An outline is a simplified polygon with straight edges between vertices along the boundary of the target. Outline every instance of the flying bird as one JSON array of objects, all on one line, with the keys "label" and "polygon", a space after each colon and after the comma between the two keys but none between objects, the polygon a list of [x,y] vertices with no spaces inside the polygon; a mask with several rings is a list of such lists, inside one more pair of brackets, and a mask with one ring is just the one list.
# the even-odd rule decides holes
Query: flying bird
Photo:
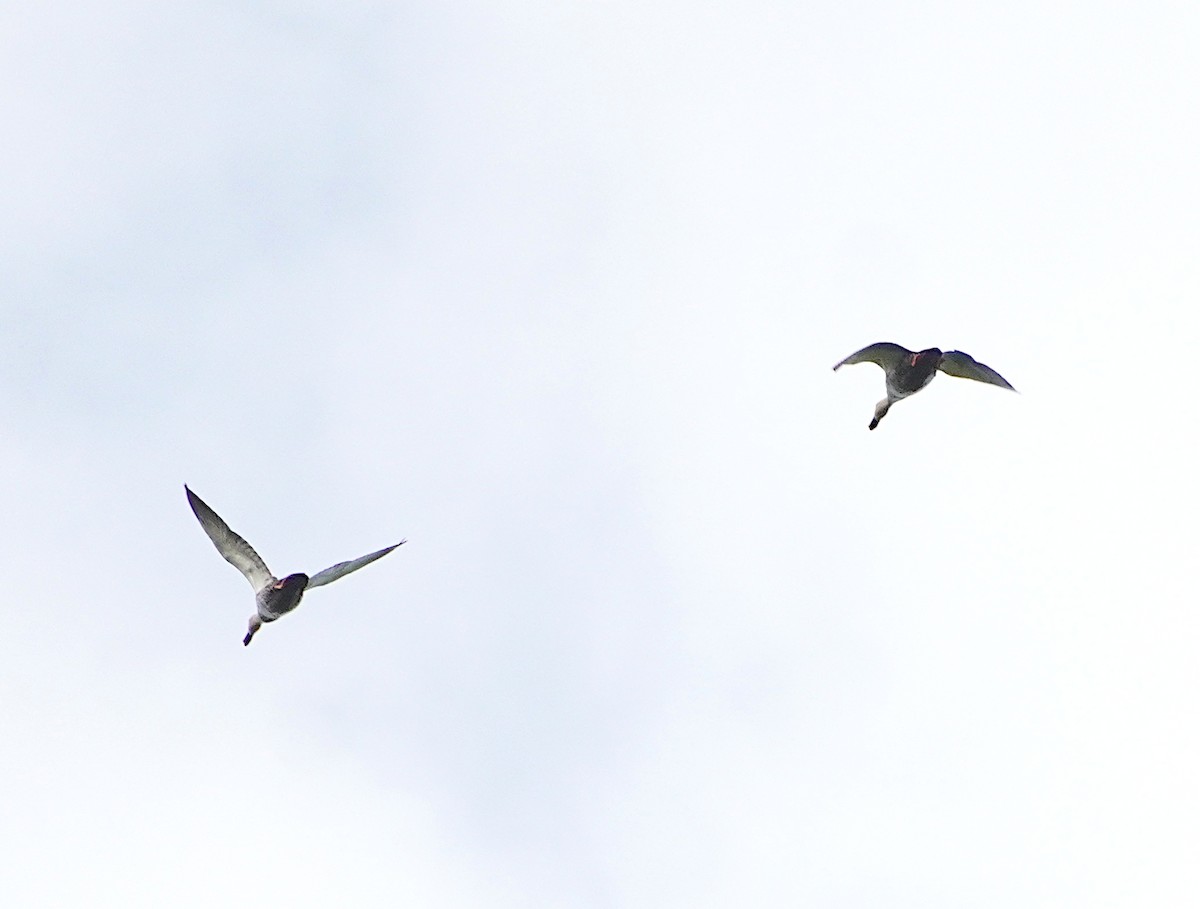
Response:
[{"label": "flying bird", "polygon": [[870,345],[848,356],[833,367],[835,371],[844,365],[871,362],[878,364],[885,371],[887,397],[877,404],[869,429],[874,430],[894,403],[919,391],[931,382],[937,370],[955,376],[992,384],[1015,391],[1012,385],[994,370],[960,351],[943,352],[936,348],[914,352],[891,342],[878,342]]},{"label": "flying bird", "polygon": [[242,643],[247,646],[264,623],[273,621],[296,608],[306,590],[328,584],[386,555],[407,540],[353,560],[338,563],[312,576],[297,572],[279,580],[272,574],[262,559],[246,541],[232,530],[218,515],[185,484],[188,501],[198,520],[220,554],[246,577],[256,594],[256,613],[250,617],[248,631]]}]

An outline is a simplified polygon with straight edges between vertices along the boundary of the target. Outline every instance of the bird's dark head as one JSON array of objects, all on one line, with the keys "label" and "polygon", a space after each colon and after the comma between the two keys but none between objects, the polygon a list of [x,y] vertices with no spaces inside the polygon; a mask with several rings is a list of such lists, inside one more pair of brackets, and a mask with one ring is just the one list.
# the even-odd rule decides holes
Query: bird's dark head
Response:
[{"label": "bird's dark head", "polygon": [[935,368],[942,355],[942,350],[935,348],[929,348],[913,354],[909,357],[911,366],[932,364]]},{"label": "bird's dark head", "polygon": [[309,580],[309,576],[303,573],[294,573],[282,579],[275,585],[276,589],[291,591],[297,590],[302,592],[306,587]]}]

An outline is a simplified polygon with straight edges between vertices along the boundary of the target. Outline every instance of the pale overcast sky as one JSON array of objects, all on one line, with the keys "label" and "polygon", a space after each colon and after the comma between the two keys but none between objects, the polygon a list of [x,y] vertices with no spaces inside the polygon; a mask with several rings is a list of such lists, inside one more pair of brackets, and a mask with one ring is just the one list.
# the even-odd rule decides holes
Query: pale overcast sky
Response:
[{"label": "pale overcast sky", "polygon": [[[0,896],[10,906],[681,907],[1172,907],[1198,900],[1200,620],[1195,596],[1196,414],[1189,352],[1200,328],[1200,11],[1189,4],[732,2],[275,2],[9,4],[0,8],[0,480],[5,508],[0,527]],[[280,573],[312,571],[407,538],[393,555],[317,592],[242,648],[252,591],[211,546],[184,500],[186,481]],[[1021,394],[944,376],[867,432],[884,376],[871,364],[830,371],[844,355],[877,340],[964,350],[1001,371]]]}]

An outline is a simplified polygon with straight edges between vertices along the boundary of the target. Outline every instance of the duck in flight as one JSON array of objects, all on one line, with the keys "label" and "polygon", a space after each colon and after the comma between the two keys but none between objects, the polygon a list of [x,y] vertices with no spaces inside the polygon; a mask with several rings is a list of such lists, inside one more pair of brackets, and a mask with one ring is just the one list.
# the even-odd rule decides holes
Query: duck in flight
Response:
[{"label": "duck in flight", "polygon": [[312,576],[301,573],[292,574],[282,579],[276,578],[253,548],[237,534],[202,500],[185,485],[187,499],[198,520],[220,554],[246,577],[255,591],[257,611],[249,620],[249,628],[242,644],[247,645],[264,623],[273,621],[296,608],[306,590],[328,584],[386,555],[407,540],[353,560],[336,564]]},{"label": "duck in flight", "polygon": [[870,345],[848,356],[833,367],[835,371],[845,365],[873,361],[885,371],[887,397],[877,404],[869,429],[874,430],[894,403],[919,391],[931,382],[938,370],[953,376],[971,379],[1014,390],[1013,386],[996,371],[960,351],[943,352],[936,348],[914,352],[891,342],[878,342]]}]

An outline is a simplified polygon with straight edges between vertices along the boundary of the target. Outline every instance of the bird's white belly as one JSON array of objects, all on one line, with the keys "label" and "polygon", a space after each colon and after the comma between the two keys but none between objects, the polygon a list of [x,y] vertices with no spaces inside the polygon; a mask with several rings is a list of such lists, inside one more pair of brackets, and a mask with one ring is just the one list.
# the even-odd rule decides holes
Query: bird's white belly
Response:
[{"label": "bird's white belly", "polygon": [[905,389],[897,387],[889,380],[886,385],[889,400],[893,402],[900,400],[912,395],[925,388],[933,379],[936,373],[931,373],[924,380],[919,387],[912,389]]}]

